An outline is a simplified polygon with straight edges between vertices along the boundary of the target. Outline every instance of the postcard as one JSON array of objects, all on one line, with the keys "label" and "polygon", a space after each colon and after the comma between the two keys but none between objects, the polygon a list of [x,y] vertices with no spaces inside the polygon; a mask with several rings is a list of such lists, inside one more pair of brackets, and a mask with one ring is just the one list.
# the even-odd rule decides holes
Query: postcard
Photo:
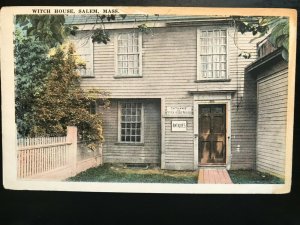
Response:
[{"label": "postcard", "polygon": [[297,15],[294,9],[251,8],[110,7],[4,7],[1,11],[1,56],[3,183],[5,188],[17,190],[49,190],[64,191],[204,194],[209,193],[265,193],[272,194],[289,193],[291,186],[294,113],[296,39]]}]

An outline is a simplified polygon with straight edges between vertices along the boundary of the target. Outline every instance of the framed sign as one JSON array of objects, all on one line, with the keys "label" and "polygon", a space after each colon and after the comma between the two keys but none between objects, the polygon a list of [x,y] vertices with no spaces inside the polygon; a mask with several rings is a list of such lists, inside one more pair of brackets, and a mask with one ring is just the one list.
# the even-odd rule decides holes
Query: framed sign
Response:
[{"label": "framed sign", "polygon": [[166,115],[169,116],[191,116],[193,115],[192,111],[192,107],[186,107],[188,106],[181,107],[183,106],[177,107],[178,106],[174,107],[167,107],[166,110]]},{"label": "framed sign", "polygon": [[172,131],[177,132],[183,131],[187,131],[187,122],[185,121],[172,121]]}]

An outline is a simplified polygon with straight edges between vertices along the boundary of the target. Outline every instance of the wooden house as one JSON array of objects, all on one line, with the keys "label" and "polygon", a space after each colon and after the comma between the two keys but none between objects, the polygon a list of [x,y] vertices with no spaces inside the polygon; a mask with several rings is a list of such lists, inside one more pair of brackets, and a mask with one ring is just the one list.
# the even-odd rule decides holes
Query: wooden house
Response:
[{"label": "wooden house", "polygon": [[282,56],[283,48],[276,49],[269,43],[268,39],[264,39],[261,43],[258,43],[258,59],[246,67],[246,76],[250,76],[255,82],[254,89],[247,91],[256,93],[256,103],[257,107],[256,120],[256,169],[260,171],[270,173],[283,178],[285,174],[286,156],[286,138],[288,90],[288,63]]},{"label": "wooden house", "polygon": [[[124,20],[118,19],[95,26],[96,16],[67,16],[67,23],[77,25],[79,29],[76,36],[71,38],[77,44],[77,52],[86,62],[86,68],[81,71],[83,88],[99,88],[110,93],[111,107],[103,111],[104,131],[103,159],[105,163],[146,164],[159,165],[162,169],[181,170],[196,170],[200,166],[217,166],[229,169],[254,169],[268,163],[262,157],[264,150],[260,148],[264,139],[257,138],[262,132],[260,126],[265,122],[262,113],[257,116],[256,85],[256,78],[245,73],[245,67],[257,59],[257,42],[249,42],[253,38],[252,34],[241,34],[236,31],[231,17],[177,16],[164,16],[128,15]],[[85,37],[91,37],[91,30],[104,26],[110,35],[110,41],[106,44],[98,44]],[[248,59],[239,56],[241,51],[249,52],[252,56]],[[148,32],[143,32],[136,27],[146,24]],[[268,108],[262,109],[260,105],[258,112],[265,112]],[[102,110],[101,106],[97,106],[98,111]],[[260,98],[259,101],[268,101]],[[265,87],[259,86],[259,90]]]}]

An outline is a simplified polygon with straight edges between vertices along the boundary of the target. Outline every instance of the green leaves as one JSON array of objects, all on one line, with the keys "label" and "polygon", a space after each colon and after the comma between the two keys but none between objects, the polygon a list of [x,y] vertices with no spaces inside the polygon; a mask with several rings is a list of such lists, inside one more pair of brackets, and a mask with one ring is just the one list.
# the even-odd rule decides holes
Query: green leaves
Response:
[{"label": "green leaves", "polygon": [[70,32],[70,28],[63,23],[65,23],[65,19],[63,15],[17,15],[16,18],[16,23],[21,29],[25,31],[26,35],[33,37],[36,40],[42,42],[50,48],[57,46],[58,44],[62,44],[65,38]]},{"label": "green leaves", "polygon": [[107,93],[101,91],[96,89],[85,92],[80,86],[80,77],[76,70],[78,66],[75,59],[74,52],[75,50],[73,44],[70,45],[64,45],[58,48],[56,48],[54,53],[49,60],[50,67],[48,75],[45,81],[45,85],[40,94],[35,100],[30,117],[30,121],[34,121],[34,126],[30,125],[29,135],[33,136],[48,135],[65,135],[67,125],[68,126],[77,126],[78,128],[80,139],[84,140],[92,147],[96,143],[102,142],[104,140],[102,127],[102,114],[100,113],[90,114],[90,108],[91,102],[102,100],[106,105],[108,104]]},{"label": "green leaves", "polygon": [[76,26],[72,26],[72,28],[68,27],[66,28],[71,35],[75,36],[76,34],[76,32],[79,28]]},{"label": "green leaves", "polygon": [[235,25],[238,31],[243,34],[247,32],[251,32],[254,36],[255,35],[258,33],[262,33],[264,34],[268,32],[269,30],[269,20],[264,17],[233,17]]},{"label": "green leaves", "polygon": [[16,100],[16,119],[19,136],[65,135],[67,126],[77,126],[79,131],[80,138],[85,140],[88,145],[92,148],[98,143],[104,140],[102,126],[102,113],[90,114],[90,107],[91,103],[96,101],[100,103],[105,107],[109,106],[108,94],[96,89],[85,91],[80,87],[80,77],[76,70],[79,66],[76,62],[74,54],[75,50],[73,45],[63,45],[55,49],[54,53],[49,58],[48,53],[49,49],[48,46],[32,37],[26,37],[20,30],[16,30],[15,50]]},{"label": "green leaves", "polygon": [[237,56],[245,58],[246,59],[252,58],[251,57],[251,53],[243,51]]},{"label": "green leaves", "polygon": [[[76,33],[79,28],[75,26],[66,25],[64,15],[16,15],[16,21],[17,27],[23,30],[26,35],[32,37],[36,40],[42,42],[50,48],[56,47],[63,43],[64,39],[69,35],[76,35]],[[103,29],[99,28],[95,30],[92,38],[94,42],[107,44],[110,41],[109,34],[104,28],[104,23],[118,20],[122,20],[126,18],[127,14],[119,14],[121,15],[113,14],[105,14],[101,15],[97,15],[97,21],[94,23],[97,24],[98,20],[102,23]]]},{"label": "green leaves", "polygon": [[109,33],[103,29],[101,28],[97,28],[94,32],[92,36],[92,38],[91,36],[93,42],[97,42],[99,44],[103,43],[106,44],[110,41]]},{"label": "green leaves", "polygon": [[36,103],[36,99],[41,95],[45,83],[49,68],[48,47],[35,40],[31,37],[25,37],[20,30],[16,30],[15,41],[15,47],[14,51],[15,57],[15,77],[16,87],[15,91],[16,95],[16,119],[18,126],[18,130],[19,134],[24,136],[29,134],[31,127],[35,122],[32,116],[34,114],[33,107]]},{"label": "green leaves", "polygon": [[259,35],[251,40],[251,42],[259,38],[267,35],[269,40],[276,49],[282,47],[284,51],[283,55],[285,59],[287,58],[289,46],[289,25],[288,18],[284,17],[233,17],[235,25],[239,33],[243,33],[250,32],[254,35]]},{"label": "green leaves", "polygon": [[152,29],[151,31],[151,27],[150,29],[146,24],[142,24],[137,27],[140,32],[147,34],[151,33]]},{"label": "green leaves", "polygon": [[[107,94],[98,90],[92,90],[87,93],[80,87],[80,77],[76,69],[84,65],[78,64],[74,54],[75,50],[73,45],[65,46],[63,44],[65,37],[70,34],[75,35],[78,27],[64,25],[65,19],[63,15],[18,15],[16,18],[16,37],[15,41],[16,75],[16,119],[19,135],[24,136],[59,135],[64,135],[66,131],[66,126],[77,126],[79,131],[79,136],[92,146],[104,140],[102,126],[102,116],[100,113],[90,114],[90,108],[91,102],[100,101],[106,108],[108,105]],[[93,37],[93,41],[106,44],[110,41],[109,34],[103,29],[96,29]],[[115,15],[104,15],[101,20],[111,21],[116,19]],[[49,49],[55,47],[55,53],[49,57],[48,55]]]},{"label": "green leaves", "polygon": [[275,46],[279,48],[279,47],[283,47],[286,51],[288,51],[289,41],[289,24],[287,18],[280,18],[282,19],[276,18],[271,25],[272,31],[271,35],[269,37],[269,41]]}]

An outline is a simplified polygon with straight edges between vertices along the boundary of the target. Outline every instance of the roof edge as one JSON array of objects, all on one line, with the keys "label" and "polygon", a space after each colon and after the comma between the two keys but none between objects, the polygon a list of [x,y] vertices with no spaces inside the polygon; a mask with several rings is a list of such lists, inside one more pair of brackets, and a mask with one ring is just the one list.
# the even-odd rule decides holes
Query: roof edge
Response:
[{"label": "roof edge", "polygon": [[273,60],[277,58],[282,58],[282,54],[283,48],[279,48],[274,51],[268,54],[263,57],[258,59],[250,64],[245,68],[245,73],[248,73],[253,71],[257,69],[263,65],[264,64]]}]

